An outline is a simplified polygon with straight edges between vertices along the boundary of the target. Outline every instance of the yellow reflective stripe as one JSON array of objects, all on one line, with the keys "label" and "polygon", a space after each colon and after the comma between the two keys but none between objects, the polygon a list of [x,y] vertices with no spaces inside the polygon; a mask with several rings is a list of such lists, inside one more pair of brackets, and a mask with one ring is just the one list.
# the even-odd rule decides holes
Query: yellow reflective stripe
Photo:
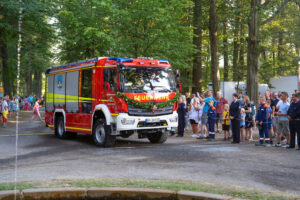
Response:
[{"label": "yellow reflective stripe", "polygon": [[54,127],[54,125],[48,125],[48,127]]},{"label": "yellow reflective stripe", "polygon": [[111,115],[118,116],[120,114],[116,113],[111,113]]},{"label": "yellow reflective stripe", "polygon": [[91,129],[82,128],[74,127],[65,127],[68,129],[78,130],[91,131]]},{"label": "yellow reflective stripe", "polygon": [[71,95],[67,95],[52,93],[47,93],[46,100],[49,102],[54,96],[55,103],[57,99],[64,99],[72,101],[72,100],[76,100],[77,103],[78,99],[79,99],[80,102],[86,102],[94,100],[97,100],[94,98],[84,97],[80,97]]}]

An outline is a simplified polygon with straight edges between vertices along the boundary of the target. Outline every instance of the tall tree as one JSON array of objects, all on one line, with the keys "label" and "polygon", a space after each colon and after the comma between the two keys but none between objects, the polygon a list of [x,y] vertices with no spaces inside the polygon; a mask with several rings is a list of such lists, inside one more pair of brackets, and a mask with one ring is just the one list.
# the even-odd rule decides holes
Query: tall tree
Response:
[{"label": "tall tree", "polygon": [[261,21],[259,17],[260,11],[264,10],[272,0],[266,0],[262,5],[260,0],[251,0],[251,7],[248,25],[248,40],[247,63],[247,92],[250,98],[257,103],[258,91],[258,75],[259,63],[260,45],[260,41],[259,34],[260,26],[267,23],[271,21],[279,14],[283,11],[287,4],[291,0],[284,0],[284,1],[273,14],[272,16],[262,21]]},{"label": "tall tree", "polygon": [[223,25],[223,51],[224,67],[223,80],[225,81],[229,81],[229,60],[228,43],[228,27],[227,22],[228,21],[224,20]]},{"label": "tall tree", "polygon": [[201,55],[202,47],[202,23],[201,25],[202,19],[202,5],[201,7],[202,1],[200,0],[194,0],[193,22],[194,29],[193,32],[194,33],[193,38],[193,44],[195,45],[196,51],[193,56],[193,84],[192,91],[193,93],[200,92],[201,92],[202,88],[202,59]]},{"label": "tall tree", "polygon": [[217,32],[218,26],[216,10],[216,4],[215,0],[210,0],[209,17],[209,34],[210,38],[211,56],[211,77],[213,88],[213,92],[215,96],[219,90],[219,72],[218,53],[218,37]]}]

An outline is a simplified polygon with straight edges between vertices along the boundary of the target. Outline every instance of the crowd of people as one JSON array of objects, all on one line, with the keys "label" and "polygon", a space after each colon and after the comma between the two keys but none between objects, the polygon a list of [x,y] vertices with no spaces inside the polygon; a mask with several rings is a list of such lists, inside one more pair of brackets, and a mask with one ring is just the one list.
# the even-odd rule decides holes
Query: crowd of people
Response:
[{"label": "crowd of people", "polygon": [[7,95],[3,97],[0,97],[0,122],[5,129],[7,126],[8,119],[16,116],[16,113],[20,111],[21,110],[30,111],[28,110],[33,110],[33,113],[32,120],[36,117],[37,117],[42,121],[39,110],[40,105],[43,105],[44,101],[43,102],[43,98],[39,98],[35,95],[24,96],[22,97],[15,96],[11,98]]},{"label": "crowd of people", "polygon": [[[189,95],[189,92],[179,98],[178,115],[178,128],[177,137],[183,137],[185,131],[191,127],[192,131],[192,137],[199,139],[208,139],[213,142],[217,133],[223,133],[225,142],[232,139],[232,143],[238,143],[248,141],[253,141],[253,131],[258,129],[259,133],[259,141],[254,145],[268,147],[272,146],[276,147],[295,148],[297,142],[298,146],[297,150],[300,150],[300,92],[295,91],[290,99],[287,92],[275,92],[271,94],[270,91],[266,91],[264,95],[259,95],[258,101],[259,105],[256,109],[254,102],[250,100],[248,96],[240,92],[239,94],[234,93],[232,96],[233,101],[229,104],[228,100],[222,96],[221,92],[217,93],[215,98],[212,91],[205,91],[201,96],[200,93]],[[175,136],[175,131],[170,134]]]}]

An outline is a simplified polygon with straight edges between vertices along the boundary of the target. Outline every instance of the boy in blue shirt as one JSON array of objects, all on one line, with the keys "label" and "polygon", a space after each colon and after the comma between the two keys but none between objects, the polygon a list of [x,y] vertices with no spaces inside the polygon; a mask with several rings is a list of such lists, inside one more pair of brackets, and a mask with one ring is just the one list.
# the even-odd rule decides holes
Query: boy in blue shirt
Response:
[{"label": "boy in blue shirt", "polygon": [[256,124],[258,125],[260,138],[259,142],[254,145],[258,146],[267,146],[267,147],[271,146],[270,143],[269,133],[268,128],[268,117],[267,106],[265,97],[260,97],[260,105],[257,111],[256,118]]},{"label": "boy in blue shirt", "polygon": [[209,107],[207,115],[208,117],[208,127],[209,137],[210,141],[213,141],[215,138],[215,127],[214,129],[215,125],[216,117],[217,116],[216,109],[214,106],[214,102],[215,101],[211,100],[209,102]]}]

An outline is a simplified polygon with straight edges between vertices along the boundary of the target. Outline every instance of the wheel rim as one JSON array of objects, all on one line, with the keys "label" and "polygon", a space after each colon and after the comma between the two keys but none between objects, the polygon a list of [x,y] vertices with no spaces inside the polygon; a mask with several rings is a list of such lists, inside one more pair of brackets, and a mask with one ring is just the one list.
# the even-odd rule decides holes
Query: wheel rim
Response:
[{"label": "wheel rim", "polygon": [[58,128],[58,133],[61,137],[63,133],[63,125],[62,121],[59,121]]},{"label": "wheel rim", "polygon": [[97,126],[97,127],[95,131],[96,140],[100,143],[104,143],[103,142],[105,138],[105,131],[103,126],[101,125]]}]

